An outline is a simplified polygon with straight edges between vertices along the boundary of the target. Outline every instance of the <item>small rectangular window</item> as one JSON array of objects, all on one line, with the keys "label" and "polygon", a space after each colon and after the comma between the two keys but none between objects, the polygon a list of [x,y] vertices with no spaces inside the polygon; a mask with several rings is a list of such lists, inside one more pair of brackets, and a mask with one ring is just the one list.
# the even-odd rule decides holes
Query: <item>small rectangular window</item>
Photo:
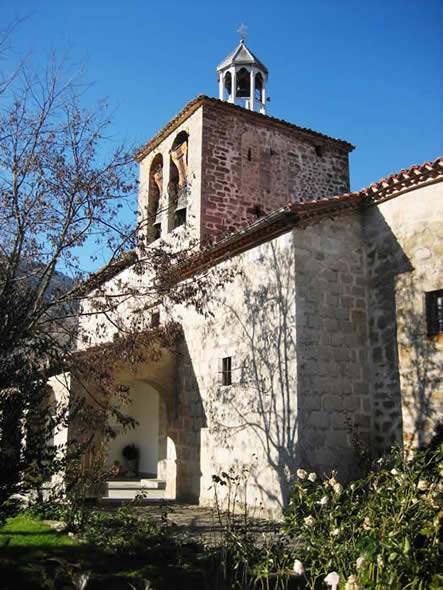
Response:
[{"label": "small rectangular window", "polygon": [[153,233],[152,231],[153,236],[152,238],[154,241],[160,238],[161,236],[161,225],[160,223],[156,223],[152,226],[153,228]]},{"label": "small rectangular window", "polygon": [[184,209],[180,209],[175,212],[174,224],[174,228],[176,228],[182,225],[186,224],[187,216],[186,212],[186,208],[182,208]]},{"label": "small rectangular window", "polygon": [[224,357],[222,360],[222,385],[224,386],[228,386],[232,384],[232,357]]},{"label": "small rectangular window", "polygon": [[151,315],[151,328],[157,328],[160,324],[160,312],[158,311],[154,311]]},{"label": "small rectangular window", "polygon": [[443,289],[425,293],[427,326],[427,332],[429,336],[443,334]]}]

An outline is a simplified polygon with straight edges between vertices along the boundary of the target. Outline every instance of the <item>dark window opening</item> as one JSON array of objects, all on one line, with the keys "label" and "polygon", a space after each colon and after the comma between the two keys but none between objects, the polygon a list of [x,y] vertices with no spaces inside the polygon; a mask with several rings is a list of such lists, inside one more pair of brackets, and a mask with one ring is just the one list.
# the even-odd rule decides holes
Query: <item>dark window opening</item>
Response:
[{"label": "dark window opening", "polygon": [[226,357],[222,359],[222,385],[224,386],[228,386],[232,384],[232,357]]},{"label": "dark window opening", "polygon": [[153,241],[159,238],[161,233],[161,212],[160,205],[163,188],[163,159],[161,154],[157,154],[154,158],[150,169],[149,184],[148,219],[149,224],[148,233],[148,238],[149,242]]},{"label": "dark window opening", "polygon": [[155,328],[159,327],[160,323],[160,312],[158,311],[156,311],[151,314],[151,328]]},{"label": "dark window opening", "polygon": [[323,147],[320,145],[318,145],[314,147],[315,151],[315,152],[318,157],[322,157],[323,155]]},{"label": "dark window opening", "polygon": [[186,208],[184,208],[175,211],[174,225],[174,229],[182,225],[186,224],[186,216],[187,218],[186,212]]},{"label": "dark window opening", "polygon": [[236,91],[236,96],[239,98],[250,98],[250,75],[249,71],[245,68],[241,68],[237,73],[236,82],[237,80]]},{"label": "dark window opening", "polygon": [[224,79],[225,81],[225,99],[229,98],[231,94],[232,90],[232,80],[231,73],[229,72],[227,72]]},{"label": "dark window opening", "polygon": [[248,161],[251,161],[252,159],[252,152],[251,148],[248,148],[247,157]]},{"label": "dark window opening", "polygon": [[161,234],[161,223],[155,223],[153,226],[153,240],[156,240],[160,238]]},{"label": "dark window opening", "polygon": [[186,209],[188,192],[187,185],[187,165],[188,143],[188,133],[182,130],[175,139],[170,152],[170,179],[168,184],[169,200],[168,225],[168,231],[186,223],[186,211],[180,211]]},{"label": "dark window opening", "polygon": [[257,204],[250,208],[247,208],[247,213],[254,216],[258,219],[264,215],[264,211],[261,206]]},{"label": "dark window opening", "polygon": [[427,324],[427,332],[429,336],[443,334],[443,289],[425,293],[426,314]]}]

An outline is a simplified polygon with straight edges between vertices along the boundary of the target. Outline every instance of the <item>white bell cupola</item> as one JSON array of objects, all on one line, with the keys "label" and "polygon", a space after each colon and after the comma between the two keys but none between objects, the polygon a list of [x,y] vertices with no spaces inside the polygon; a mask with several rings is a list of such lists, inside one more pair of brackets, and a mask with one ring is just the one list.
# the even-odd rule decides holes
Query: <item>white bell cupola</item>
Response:
[{"label": "white bell cupola", "polygon": [[266,104],[267,100],[266,89],[268,75],[268,71],[266,67],[249,49],[246,45],[243,38],[238,46],[223,61],[217,68],[219,85],[219,99],[242,106],[247,109],[266,114]]}]

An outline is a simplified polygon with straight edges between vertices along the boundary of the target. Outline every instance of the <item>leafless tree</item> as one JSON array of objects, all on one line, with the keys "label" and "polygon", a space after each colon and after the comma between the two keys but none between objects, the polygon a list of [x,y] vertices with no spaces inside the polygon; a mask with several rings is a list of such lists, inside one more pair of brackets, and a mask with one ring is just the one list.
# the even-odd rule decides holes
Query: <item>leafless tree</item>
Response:
[{"label": "leafless tree", "polygon": [[[146,214],[129,225],[120,214],[122,207],[135,208],[136,183],[134,173],[133,150],[122,145],[113,148],[107,136],[110,124],[109,111],[105,103],[90,111],[82,106],[83,88],[72,78],[66,78],[63,68],[52,60],[42,73],[32,72],[24,62],[10,75],[0,75],[0,242],[0,402],[1,504],[24,479],[22,472],[32,464],[34,474],[43,461],[38,455],[46,444],[30,440],[41,430],[36,423],[47,425],[47,381],[54,372],[73,369],[72,351],[77,337],[77,319],[91,313],[102,315],[104,325],[112,320],[116,329],[125,336],[126,348],[119,343],[117,353],[140,363],[140,356],[133,353],[142,337],[146,351],[149,334],[142,333],[146,325],[138,320],[151,307],[166,299],[173,303],[185,302],[202,310],[210,292],[207,286],[208,272],[181,281],[183,265],[190,255],[197,256],[195,242],[187,239],[185,248],[174,249],[163,244],[153,246],[146,243]],[[81,248],[91,244],[109,253],[108,263],[98,271],[89,275],[83,272],[78,255]],[[117,279],[112,294],[107,288],[107,282],[129,267],[135,276],[151,277],[136,283]],[[121,322],[111,318],[112,312],[128,299],[133,300],[132,317]],[[96,373],[98,359],[103,361],[103,375],[107,375],[105,368],[112,345],[106,352],[83,364],[81,372],[92,370]],[[27,430],[28,443],[23,453],[23,416],[34,416],[34,427]],[[63,423],[65,412],[59,408],[55,422]],[[93,309],[83,301],[91,299],[92,292],[96,303]],[[0,38],[0,50],[6,46],[6,35]],[[110,387],[109,380],[104,377],[103,388]],[[102,415],[109,409],[101,407]]]}]

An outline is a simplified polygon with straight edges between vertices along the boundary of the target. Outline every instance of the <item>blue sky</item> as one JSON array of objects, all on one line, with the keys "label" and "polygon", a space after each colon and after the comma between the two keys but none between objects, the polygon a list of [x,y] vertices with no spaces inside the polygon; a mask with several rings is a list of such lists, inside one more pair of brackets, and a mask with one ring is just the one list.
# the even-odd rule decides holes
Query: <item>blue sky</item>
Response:
[{"label": "blue sky", "polygon": [[86,79],[93,83],[86,96],[89,102],[105,98],[116,109],[112,129],[115,140],[127,140],[137,144],[144,143],[191,99],[200,94],[217,95],[216,66],[238,43],[237,27],[243,22],[248,26],[247,44],[267,66],[270,72],[268,91],[271,98],[269,114],[349,141],[358,147],[351,155],[351,183],[353,189],[361,188],[392,172],[434,158],[442,152],[441,84],[443,3],[439,0],[297,0],[204,2],[197,0],[160,2],[147,0],[1,0],[1,25],[6,26],[17,17],[26,17],[13,34],[12,49],[15,56],[26,54],[37,64],[44,64],[50,52],[69,56],[71,63],[84,65]]}]

